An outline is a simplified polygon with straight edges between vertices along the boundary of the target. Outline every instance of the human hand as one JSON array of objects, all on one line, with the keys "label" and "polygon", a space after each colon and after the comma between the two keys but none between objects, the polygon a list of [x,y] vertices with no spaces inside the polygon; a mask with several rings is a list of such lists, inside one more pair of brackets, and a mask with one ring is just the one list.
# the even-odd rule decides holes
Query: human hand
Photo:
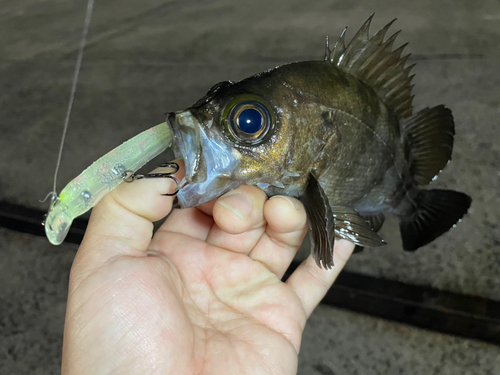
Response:
[{"label": "human hand", "polygon": [[280,281],[306,234],[307,220],[303,206],[298,200],[288,197],[274,197],[270,199],[257,187],[243,186],[214,201],[197,208],[175,210],[152,238],[153,223],[170,213],[173,197],[160,196],[173,190],[174,183],[169,179],[154,179],[122,184],[107,196],[94,208],[85,237],[78,251],[71,270],[64,338],[62,373],[67,374],[265,374],[296,374],[302,333],[307,319],[332,284],[353,251],[354,244],[338,239],[335,244],[334,267],[330,270],[319,269],[310,255],[285,282]]}]

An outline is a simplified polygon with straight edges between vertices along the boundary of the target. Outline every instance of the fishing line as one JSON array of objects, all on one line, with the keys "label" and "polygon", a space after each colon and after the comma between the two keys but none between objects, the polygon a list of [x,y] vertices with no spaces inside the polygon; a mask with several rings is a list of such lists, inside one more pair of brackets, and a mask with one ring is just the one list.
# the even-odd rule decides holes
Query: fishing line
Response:
[{"label": "fishing line", "polygon": [[73,79],[69,101],[65,118],[58,156],[54,176],[53,189],[42,202],[44,202],[50,195],[52,205],[57,198],[56,186],[57,184],[57,179],[62,157],[63,150],[71,113],[74,101],[75,94],[83,57],[83,54],[86,43],[87,36],[91,20],[92,13],[94,5],[94,0],[88,0],[86,14],[81,38],[78,53]]}]

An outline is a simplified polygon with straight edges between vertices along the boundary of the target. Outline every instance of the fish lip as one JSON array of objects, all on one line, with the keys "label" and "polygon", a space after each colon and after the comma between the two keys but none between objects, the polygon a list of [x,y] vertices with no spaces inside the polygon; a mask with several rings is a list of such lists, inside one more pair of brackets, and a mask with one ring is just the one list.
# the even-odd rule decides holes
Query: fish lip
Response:
[{"label": "fish lip", "polygon": [[[193,126],[192,131],[188,127],[179,124],[176,118],[178,114],[184,114],[184,116],[188,116],[187,112],[194,119],[190,111],[179,111],[177,112],[171,112],[166,114],[166,118],[168,123],[173,130],[175,142],[174,143],[174,153],[176,158],[182,158],[185,163],[185,182],[191,182],[199,163],[199,157],[196,156],[200,154],[200,144],[197,139],[196,130]],[[192,132],[191,135],[187,132]]]},{"label": "fish lip", "polygon": [[190,110],[167,113],[166,118],[174,133],[175,143],[174,147],[175,157],[183,157],[185,166],[185,178],[180,184],[180,189],[177,196],[180,207],[185,208],[197,206],[218,197],[226,192],[235,188],[242,184],[241,180],[231,179],[231,174],[237,164],[238,154],[231,146],[226,144],[223,138],[217,134],[207,134],[209,127],[203,127]]},{"label": "fish lip", "polygon": [[176,157],[183,157],[185,147],[185,143],[182,136],[177,123],[175,119],[176,115],[176,113],[174,112],[170,112],[165,114],[166,119],[168,124],[173,131],[174,135],[175,142],[173,144],[174,151]]}]

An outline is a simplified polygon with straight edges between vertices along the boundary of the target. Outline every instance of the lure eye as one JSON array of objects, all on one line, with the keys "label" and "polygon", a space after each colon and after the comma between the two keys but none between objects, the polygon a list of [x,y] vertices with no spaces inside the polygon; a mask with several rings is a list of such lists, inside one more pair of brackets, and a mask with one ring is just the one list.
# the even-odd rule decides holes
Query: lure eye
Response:
[{"label": "lure eye", "polygon": [[263,104],[256,101],[246,101],[235,105],[229,113],[228,122],[230,131],[235,138],[243,143],[252,144],[258,143],[260,141],[265,137],[269,130],[271,125],[271,117],[267,108]]}]

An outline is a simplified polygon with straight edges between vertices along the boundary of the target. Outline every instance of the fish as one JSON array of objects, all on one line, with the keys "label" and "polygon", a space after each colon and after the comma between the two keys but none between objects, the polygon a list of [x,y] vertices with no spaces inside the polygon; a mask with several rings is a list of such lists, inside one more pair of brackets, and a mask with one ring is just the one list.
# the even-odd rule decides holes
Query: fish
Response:
[{"label": "fish", "polygon": [[409,55],[402,55],[407,44],[393,48],[398,32],[385,38],[394,19],[370,38],[369,31],[373,13],[346,45],[346,27],[332,48],[327,39],[324,59],[289,63],[251,76],[238,82],[224,81],[216,84],[200,99],[187,109],[166,114],[166,118],[174,133],[174,153],[185,161],[185,178],[181,181],[177,198],[177,208],[196,207],[244,184],[259,186],[268,196],[285,195],[301,199],[308,217],[312,256],[320,268],[333,268],[333,253],[335,239],[345,239],[354,243],[359,250],[366,246],[375,247],[386,244],[377,233],[383,225],[386,212],[399,216],[403,250],[413,251],[429,243],[446,232],[464,217],[473,201],[466,193],[449,190],[423,188],[434,180],[451,159],[455,132],[452,112],[443,105],[427,107],[413,114],[413,105],[411,65],[406,65]]}]

